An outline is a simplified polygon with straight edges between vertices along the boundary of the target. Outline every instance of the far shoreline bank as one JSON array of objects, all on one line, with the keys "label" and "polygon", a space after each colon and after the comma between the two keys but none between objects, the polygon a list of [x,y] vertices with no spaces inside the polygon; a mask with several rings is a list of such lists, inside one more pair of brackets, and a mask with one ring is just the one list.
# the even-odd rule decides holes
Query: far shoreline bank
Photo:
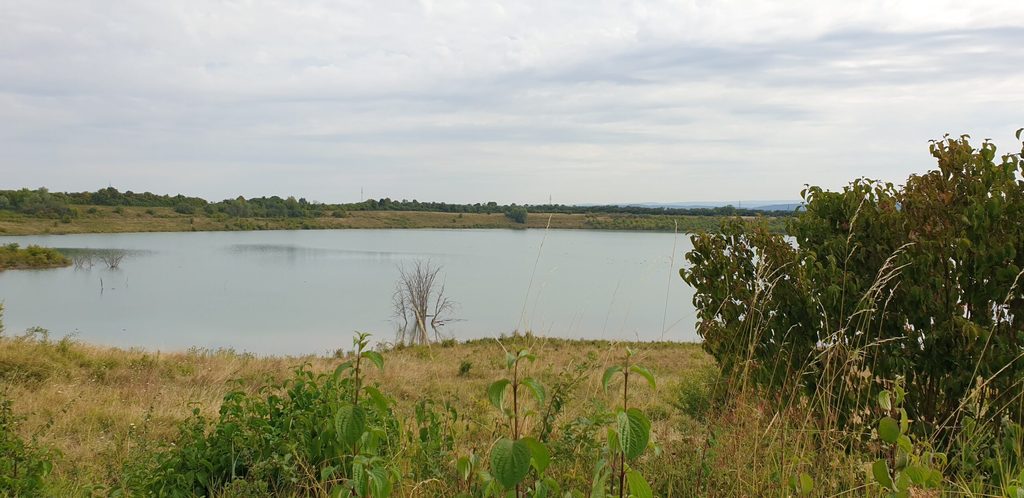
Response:
[{"label": "far shoreline bank", "polygon": [[[178,213],[169,208],[124,207],[116,211],[111,207],[89,206],[75,206],[82,214],[75,218],[56,219],[14,214],[0,215],[0,240],[5,236],[52,235],[105,233],[191,232],[285,230],[363,229],[561,229],[693,233],[717,231],[725,216],[612,214],[530,213],[524,224],[514,221],[501,213],[453,213],[418,211],[353,211],[342,217],[294,218],[232,218],[223,216],[189,215]],[[746,218],[763,221],[774,231],[784,232],[785,217]]]}]

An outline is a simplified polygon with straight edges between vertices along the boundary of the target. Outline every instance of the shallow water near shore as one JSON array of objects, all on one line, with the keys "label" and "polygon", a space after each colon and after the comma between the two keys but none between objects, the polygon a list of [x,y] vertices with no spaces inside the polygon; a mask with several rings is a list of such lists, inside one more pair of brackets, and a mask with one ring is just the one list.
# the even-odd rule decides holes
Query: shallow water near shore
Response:
[{"label": "shallow water near shore", "polygon": [[54,338],[70,334],[86,342],[153,349],[228,348],[262,354],[322,353],[349,347],[353,330],[370,332],[381,342],[394,338],[391,299],[400,266],[424,258],[442,266],[447,294],[458,303],[457,320],[443,329],[446,334],[459,340],[508,334],[515,330],[531,330],[537,335],[563,338],[696,341],[691,289],[677,276],[690,242],[685,234],[565,230],[342,230],[96,234],[2,237],[2,243],[36,244],[70,250],[123,250],[127,254],[116,270],[97,260],[93,267],[0,272],[0,301],[4,301],[6,334],[15,335],[34,325],[48,329]]}]

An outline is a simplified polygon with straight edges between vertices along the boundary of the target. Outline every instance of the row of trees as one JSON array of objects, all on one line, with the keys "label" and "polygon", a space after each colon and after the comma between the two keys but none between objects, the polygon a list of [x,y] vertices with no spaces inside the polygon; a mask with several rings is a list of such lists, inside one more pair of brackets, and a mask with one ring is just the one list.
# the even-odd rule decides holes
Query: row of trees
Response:
[{"label": "row of trees", "polygon": [[710,208],[674,208],[608,205],[598,206],[585,206],[558,204],[526,205],[509,204],[505,205],[494,202],[467,204],[436,202],[422,202],[415,200],[370,199],[356,203],[327,204],[294,197],[283,198],[278,196],[251,198],[238,197],[217,202],[211,202],[201,198],[181,195],[159,195],[148,192],[140,193],[129,191],[122,192],[112,186],[92,192],[63,193],[51,192],[45,189],[0,190],[0,210],[9,210],[31,215],[53,217],[73,216],[77,214],[74,205],[102,206],[166,207],[184,214],[203,212],[207,214],[223,213],[233,217],[301,218],[308,217],[341,216],[350,211],[420,211],[454,213],[506,214],[518,222],[525,222],[525,212],[584,214],[619,213],[646,215],[730,216],[789,216],[790,211],[763,211],[729,206]]}]

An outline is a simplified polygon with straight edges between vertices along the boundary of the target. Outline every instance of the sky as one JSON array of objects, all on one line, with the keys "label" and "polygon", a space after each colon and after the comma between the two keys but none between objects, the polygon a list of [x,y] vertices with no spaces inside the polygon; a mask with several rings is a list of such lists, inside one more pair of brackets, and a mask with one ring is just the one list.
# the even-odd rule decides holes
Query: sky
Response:
[{"label": "sky", "polygon": [[1018,152],[1013,132],[1024,125],[1024,1],[665,1],[443,0],[305,1],[0,0],[0,188],[40,187],[76,191],[105,187],[219,199],[287,194],[323,202],[352,202],[364,197],[464,202],[599,203],[797,199],[804,183],[835,189],[860,176],[899,182],[932,166],[927,141],[947,133],[993,139],[1003,152]]}]

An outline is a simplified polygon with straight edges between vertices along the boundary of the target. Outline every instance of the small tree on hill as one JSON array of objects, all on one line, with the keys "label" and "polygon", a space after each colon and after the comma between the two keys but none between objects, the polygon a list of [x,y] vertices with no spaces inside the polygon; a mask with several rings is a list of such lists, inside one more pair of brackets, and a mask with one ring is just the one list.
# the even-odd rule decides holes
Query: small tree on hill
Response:
[{"label": "small tree on hill", "polygon": [[527,220],[528,213],[525,207],[513,206],[505,214],[506,217],[515,222],[521,224],[525,224]]}]

